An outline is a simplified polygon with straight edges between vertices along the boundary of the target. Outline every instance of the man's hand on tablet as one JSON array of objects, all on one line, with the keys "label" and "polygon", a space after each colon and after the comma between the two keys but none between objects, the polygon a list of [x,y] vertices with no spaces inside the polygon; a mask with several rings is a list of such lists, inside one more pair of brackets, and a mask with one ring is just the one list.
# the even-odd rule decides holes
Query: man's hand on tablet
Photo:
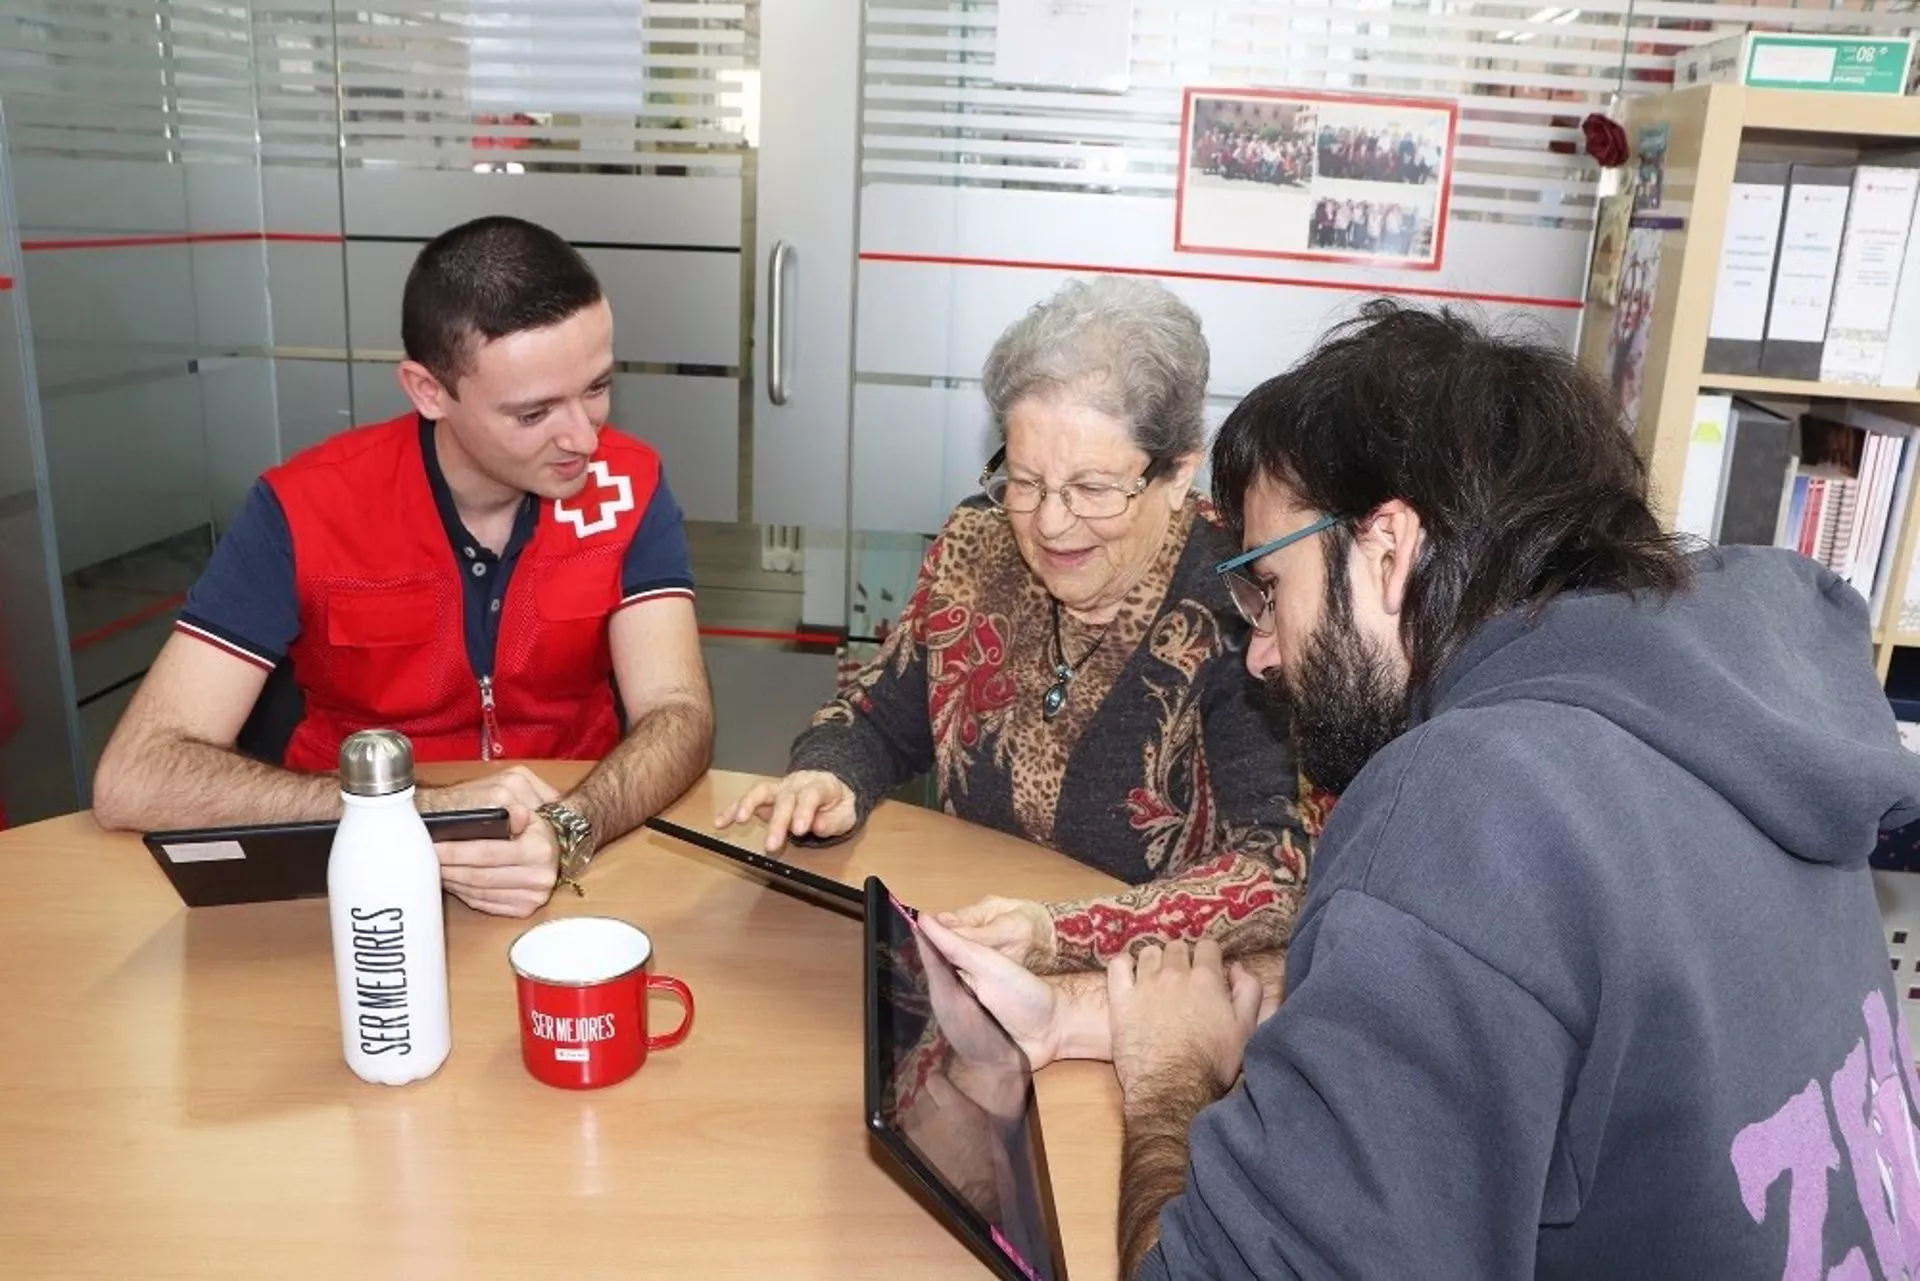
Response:
[{"label": "man's hand on tablet", "polygon": [[1046,978],[1037,976],[992,948],[970,940],[941,925],[931,914],[922,914],[919,927],[1017,1043],[1036,1070],[1056,1060],[1072,1058],[1104,1060],[1110,1057],[1105,975],[1097,972]]}]

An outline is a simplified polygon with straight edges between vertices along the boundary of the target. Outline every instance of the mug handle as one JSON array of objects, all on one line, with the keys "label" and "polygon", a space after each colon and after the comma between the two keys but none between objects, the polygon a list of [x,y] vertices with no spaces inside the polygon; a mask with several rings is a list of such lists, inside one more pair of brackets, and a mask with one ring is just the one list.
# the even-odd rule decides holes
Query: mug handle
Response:
[{"label": "mug handle", "polygon": [[644,1001],[652,991],[658,990],[670,992],[684,1005],[684,1015],[678,1027],[672,1032],[647,1038],[647,1050],[652,1051],[669,1049],[682,1043],[689,1033],[694,1016],[694,1001],[689,988],[679,979],[667,976],[648,975],[642,997]]}]

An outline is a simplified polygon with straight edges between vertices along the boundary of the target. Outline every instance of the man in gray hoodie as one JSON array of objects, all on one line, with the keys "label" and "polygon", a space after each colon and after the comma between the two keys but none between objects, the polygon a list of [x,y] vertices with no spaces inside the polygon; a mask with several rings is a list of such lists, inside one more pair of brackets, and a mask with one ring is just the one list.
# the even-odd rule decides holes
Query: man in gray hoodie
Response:
[{"label": "man in gray hoodie", "polygon": [[1920,819],[1920,763],[1903,751],[1872,668],[1866,604],[1831,572],[1784,550],[1732,548],[1691,553],[1662,534],[1646,503],[1644,474],[1606,392],[1558,350],[1488,335],[1459,319],[1379,303],[1235,409],[1213,449],[1216,500],[1247,551],[1230,571],[1237,604],[1257,629],[1248,667],[1291,696],[1302,768],[1341,797],[1321,840],[1291,947],[1285,1004],[1256,1027],[1259,988],[1208,948],[1145,949],[1110,970],[1105,1046],[1068,994],[1035,1002],[996,958],[958,957],[1030,1051],[1112,1055],[1126,1111],[1121,1236],[1124,1269],[1137,1278],[1901,1277],[1920,1274],[1919,1091],[1866,864],[1878,831]]}]

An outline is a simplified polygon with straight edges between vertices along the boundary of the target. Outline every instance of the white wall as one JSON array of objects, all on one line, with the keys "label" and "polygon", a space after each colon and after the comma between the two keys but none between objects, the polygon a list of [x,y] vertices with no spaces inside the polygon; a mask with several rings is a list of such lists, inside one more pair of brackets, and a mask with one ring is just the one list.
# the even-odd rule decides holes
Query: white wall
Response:
[{"label": "white wall", "polygon": [[[1417,273],[1176,253],[1172,248],[1172,200],[1154,197],[873,184],[864,190],[858,324],[858,370],[854,433],[854,525],[863,528],[932,532],[959,498],[967,494],[993,446],[977,379],[992,344],[1006,326],[1077,273],[1053,264],[1115,267],[1157,277],[1199,313],[1211,347],[1211,395],[1229,403],[1307,353],[1320,333],[1378,290],[1400,292],[1412,301],[1466,307],[1491,320],[1529,325],[1571,346],[1584,274],[1585,232],[1465,221],[1453,227],[1443,270]],[[901,255],[937,262],[874,260],[871,255]],[[1027,268],[979,264],[1007,261],[1041,264]],[[929,380],[921,387],[880,380]]]}]

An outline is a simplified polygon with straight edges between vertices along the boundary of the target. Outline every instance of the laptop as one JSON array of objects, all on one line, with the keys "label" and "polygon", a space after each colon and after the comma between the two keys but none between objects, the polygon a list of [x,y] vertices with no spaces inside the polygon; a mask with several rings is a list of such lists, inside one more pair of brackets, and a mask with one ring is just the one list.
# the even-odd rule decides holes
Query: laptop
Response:
[{"label": "laptop", "polygon": [[[337,821],[324,820],[149,832],[142,840],[185,904],[191,907],[242,904],[326,897],[327,866]],[[423,814],[430,836],[436,841],[510,838],[508,811],[496,808]]]},{"label": "laptop", "polygon": [[1004,1281],[1065,1281],[1066,1274],[1041,1136],[1030,1063],[1023,1052],[919,930],[916,911],[897,900],[877,877],[865,881],[866,1110],[868,1127],[878,1142],[929,1194],[939,1214]]}]

